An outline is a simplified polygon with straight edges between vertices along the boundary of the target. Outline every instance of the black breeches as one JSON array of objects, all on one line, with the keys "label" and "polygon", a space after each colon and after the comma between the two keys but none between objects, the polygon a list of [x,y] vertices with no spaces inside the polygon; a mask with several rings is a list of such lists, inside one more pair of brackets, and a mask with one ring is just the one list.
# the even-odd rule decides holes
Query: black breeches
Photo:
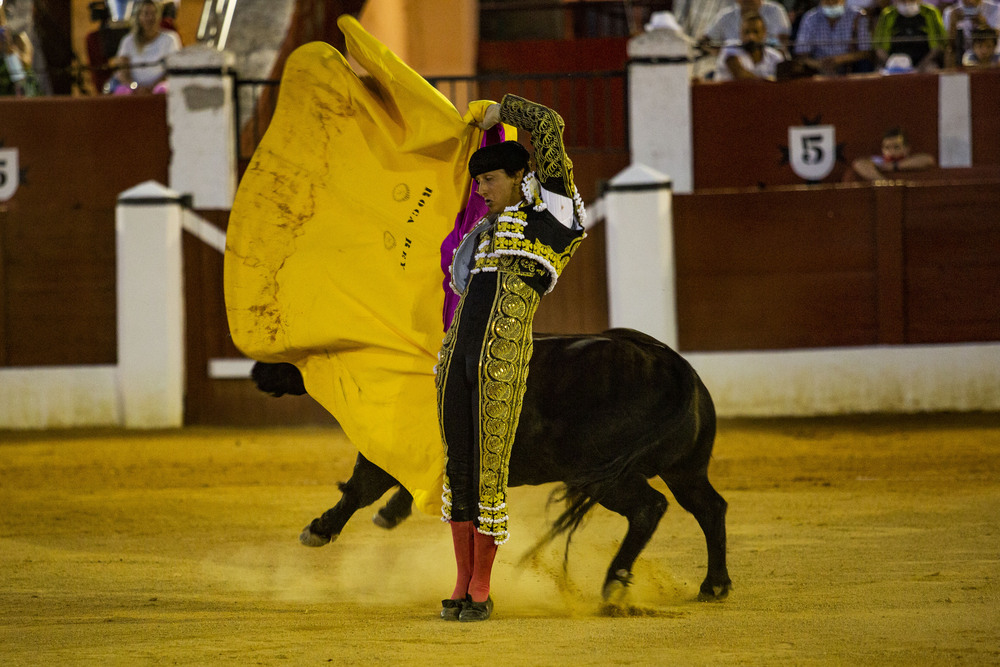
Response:
[{"label": "black breeches", "polygon": [[489,273],[477,277],[462,300],[452,325],[454,337],[439,406],[443,434],[447,449],[446,473],[452,493],[452,519],[456,521],[477,520],[480,461],[479,440],[479,364],[493,301],[496,293],[497,273]]},{"label": "black breeches", "polygon": [[500,272],[484,272],[473,277],[460,303],[451,327],[445,337],[437,373],[439,419],[446,452],[445,485],[442,510],[445,517],[454,521],[474,520],[480,532],[494,535],[499,545],[508,537],[506,501],[508,467],[522,403],[532,349],[531,324],[540,296],[516,274]]}]

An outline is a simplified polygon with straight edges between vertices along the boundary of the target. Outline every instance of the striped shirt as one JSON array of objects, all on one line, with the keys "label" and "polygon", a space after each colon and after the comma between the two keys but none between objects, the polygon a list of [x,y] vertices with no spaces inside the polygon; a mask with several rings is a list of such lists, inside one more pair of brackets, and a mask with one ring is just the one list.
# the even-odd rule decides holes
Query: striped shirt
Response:
[{"label": "striped shirt", "polygon": [[794,49],[795,54],[817,59],[821,59],[861,50],[870,50],[871,44],[868,22],[859,10],[849,8],[845,9],[845,13],[832,25],[819,7],[806,11],[800,23]]}]

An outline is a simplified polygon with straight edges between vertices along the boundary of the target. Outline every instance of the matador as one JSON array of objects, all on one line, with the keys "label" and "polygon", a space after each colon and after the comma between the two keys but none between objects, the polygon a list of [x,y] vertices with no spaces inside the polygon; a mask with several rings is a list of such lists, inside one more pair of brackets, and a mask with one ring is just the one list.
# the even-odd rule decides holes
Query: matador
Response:
[{"label": "matador", "polygon": [[500,121],[530,132],[536,169],[531,172],[529,152],[515,140],[482,147],[469,160],[469,171],[489,212],[463,239],[451,264],[452,286],[461,298],[443,343],[436,373],[439,421],[446,454],[442,514],[451,527],[458,574],[452,597],[442,601],[442,619],[472,621],[489,619],[494,604],[489,594],[491,570],[497,547],[509,538],[507,503],[508,466],[518,424],[532,350],[532,321],[541,297],[551,291],[584,236],[585,208],[573,182],[572,163],[564,151],[562,117],[545,106],[509,94],[498,104],[489,105],[479,127],[488,129]]}]

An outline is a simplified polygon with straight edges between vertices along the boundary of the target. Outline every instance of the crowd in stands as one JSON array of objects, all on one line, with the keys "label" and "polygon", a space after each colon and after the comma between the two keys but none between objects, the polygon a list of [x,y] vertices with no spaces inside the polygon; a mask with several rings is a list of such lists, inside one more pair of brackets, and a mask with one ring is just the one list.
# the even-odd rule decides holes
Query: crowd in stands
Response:
[{"label": "crowd in stands", "polygon": [[991,67],[1000,64],[997,35],[1000,28],[1000,1],[991,0],[725,0],[718,4],[716,13],[698,33],[700,50],[715,59],[715,65],[706,78],[722,81],[751,78],[771,80],[817,75],[834,76],[856,73],[896,74],[917,71],[923,72],[952,67]]},{"label": "crowd in stands", "polygon": [[[674,0],[674,12],[688,20],[683,27],[698,38],[699,50],[715,61],[705,78],[721,81],[750,78],[772,80],[818,75],[830,76],[876,72],[892,74],[956,67],[1000,67],[1000,0]],[[100,25],[87,36],[87,69],[94,92],[120,95],[166,91],[164,58],[182,47],[173,25],[181,0],[101,0],[89,3],[92,20]],[[38,79],[32,69],[32,45],[26,33],[6,26],[9,3],[0,2],[0,95],[32,96],[39,93]]]},{"label": "crowd in stands", "polygon": [[[181,0],[99,0],[88,4],[92,21],[99,25],[86,37],[88,78],[94,92],[101,94],[127,95],[149,93],[164,93],[166,89],[166,73],[165,58],[183,46],[174,24]],[[12,3],[0,0],[0,96],[31,97],[42,92],[32,65],[34,50],[28,31],[8,25]]]}]

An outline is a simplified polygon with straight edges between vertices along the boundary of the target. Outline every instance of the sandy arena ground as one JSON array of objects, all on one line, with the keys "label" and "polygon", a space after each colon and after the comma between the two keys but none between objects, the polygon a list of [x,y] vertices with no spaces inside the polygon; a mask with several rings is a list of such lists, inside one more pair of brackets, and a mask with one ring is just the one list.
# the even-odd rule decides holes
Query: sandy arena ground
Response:
[{"label": "sandy arena ground", "polygon": [[735,590],[722,604],[694,601],[706,562],[704,540],[694,519],[673,503],[637,566],[629,604],[602,615],[598,588],[625,528],[623,519],[599,508],[573,541],[567,578],[561,576],[561,548],[553,547],[532,567],[518,568],[517,559],[545,527],[548,487],[513,490],[512,542],[501,549],[494,572],[495,619],[475,625],[439,621],[439,600],[451,591],[453,571],[449,533],[436,518],[418,515],[391,532],[371,524],[372,507],[358,514],[337,543],[313,550],[297,543],[299,530],[340,498],[335,482],[348,477],[355,453],[338,429],[269,430],[191,429],[175,432],[0,433],[0,665],[264,664],[719,665],[1000,665],[1000,414],[819,420],[726,421],[721,424],[710,477],[729,502],[729,564]]}]

